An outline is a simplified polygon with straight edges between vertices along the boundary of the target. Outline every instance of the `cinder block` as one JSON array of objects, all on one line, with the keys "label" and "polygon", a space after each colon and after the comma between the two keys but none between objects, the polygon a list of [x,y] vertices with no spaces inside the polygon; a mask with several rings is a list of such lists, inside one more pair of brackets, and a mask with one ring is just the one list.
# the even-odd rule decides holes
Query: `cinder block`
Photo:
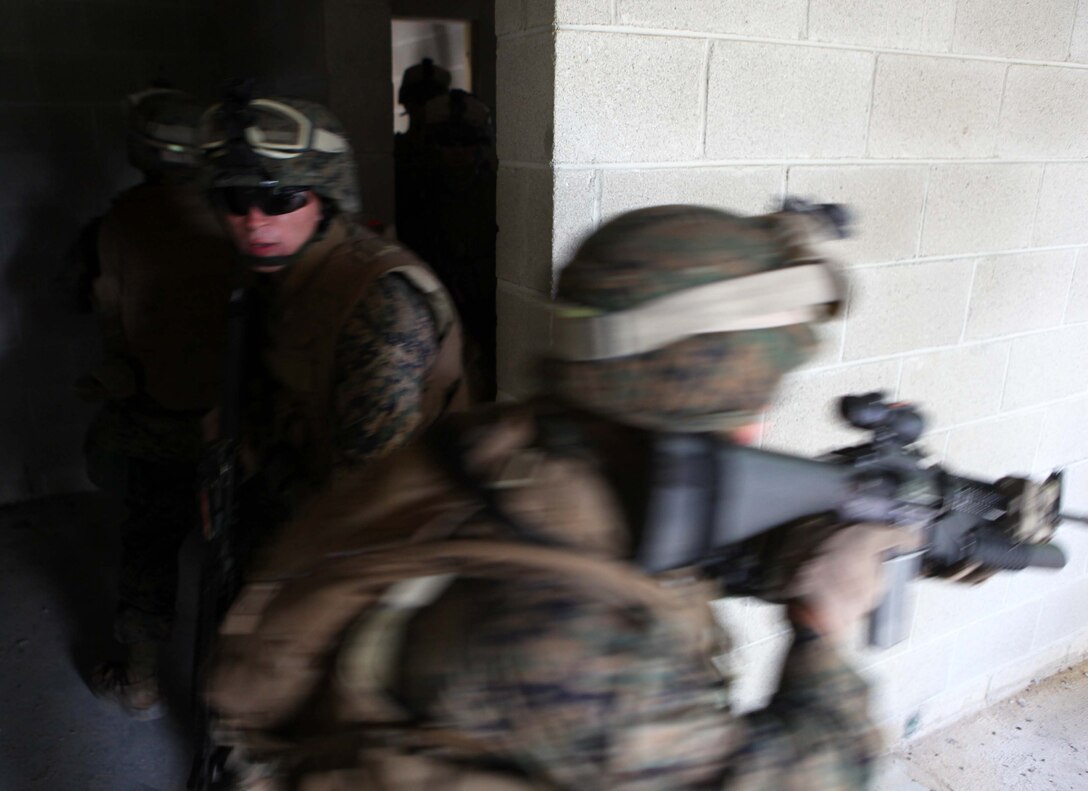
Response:
[{"label": "cinder block", "polygon": [[940,52],[947,52],[951,46],[955,14],[955,0],[888,0],[876,3],[870,0],[810,0],[807,39],[855,45]]},{"label": "cinder block", "polygon": [[1088,628],[1087,627],[1066,640],[1066,644],[1068,649],[1065,665],[1070,666],[1078,664],[1088,658]]},{"label": "cinder block", "polygon": [[955,474],[992,480],[1008,474],[1026,474],[1032,471],[1036,447],[1044,418],[1042,410],[994,419],[952,430],[945,455],[945,463],[949,470]]},{"label": "cinder block", "polygon": [[1043,608],[1038,621],[1035,648],[1042,648],[1060,641],[1069,641],[1086,631],[1083,602],[1088,601],[1088,580],[1082,580],[1068,587],[1062,596],[1068,606],[1052,606]]},{"label": "cinder block", "polygon": [[1081,249],[1077,255],[1077,261],[1065,314],[1065,323],[1088,322],[1088,250]]},{"label": "cinder block", "polygon": [[554,0],[555,6],[555,21],[560,24],[608,24],[612,22],[612,0]]},{"label": "cinder block", "polygon": [[1007,409],[1014,409],[1078,394],[1088,389],[1088,326],[1071,326],[1013,339],[1003,407]]},{"label": "cinder block", "polygon": [[564,0],[546,0],[539,2],[532,0],[527,0],[524,5],[525,23],[527,29],[531,29],[536,27],[552,25],[557,19],[558,7]]},{"label": "cinder block", "polygon": [[972,346],[921,355],[904,360],[897,398],[917,403],[922,408],[930,428],[942,428],[996,414],[1000,407],[1008,353],[1007,344],[981,346]]},{"label": "cinder block", "polygon": [[541,168],[512,168],[501,165],[498,175],[496,263],[498,277],[511,283],[545,293],[550,293],[552,284],[552,171]]},{"label": "cinder block", "polygon": [[883,158],[912,157],[956,158],[980,158],[993,156],[1006,66],[1000,63],[898,55],[879,55],[877,65],[868,151],[871,156]]},{"label": "cinder block", "polygon": [[789,635],[782,635],[734,651],[729,655],[728,670],[735,675],[734,682],[729,690],[731,707],[738,715],[764,707],[777,688],[782,665],[792,639]]},{"label": "cinder block", "polygon": [[953,686],[971,681],[983,675],[991,675],[1000,668],[1030,652],[1041,608],[1036,602],[1002,611],[969,626],[958,634],[951,654],[948,659],[949,684]]},{"label": "cinder block", "polygon": [[672,0],[616,0],[617,23],[637,27],[675,29],[705,33],[724,33],[792,39],[800,38],[804,29],[806,10],[806,0],[784,0],[774,3],[744,4],[721,2],[717,0],[691,0],[679,4]]},{"label": "cinder block", "polygon": [[916,254],[928,173],[928,168],[921,166],[820,166],[816,167],[791,167],[788,176],[788,191],[790,195],[804,198],[817,202],[837,202],[845,204],[853,216],[850,236],[843,240],[825,242],[827,252],[838,260],[850,264],[885,262],[911,258]]},{"label": "cinder block", "polygon": [[1081,462],[1088,458],[1088,398],[1079,397],[1052,405],[1047,410],[1039,439],[1035,468],[1040,473],[1049,470]]},{"label": "cinder block", "polygon": [[551,161],[554,119],[555,70],[553,64],[554,43],[552,34],[548,32],[508,40],[500,39],[497,48],[497,72],[504,77],[498,81],[496,98],[497,140],[497,152],[500,160],[515,160],[545,163]]},{"label": "cinder block", "polygon": [[926,702],[922,708],[921,714],[922,724],[915,738],[926,735],[980,711],[987,706],[987,694],[990,684],[989,675],[983,675],[958,686],[950,687],[942,693]]},{"label": "cinder block", "polygon": [[[1088,463],[1080,463],[1064,467],[1063,486],[1062,511],[1075,514],[1088,514]],[[1076,523],[1069,523],[1070,531],[1079,535],[1088,536],[1088,531],[1081,531]],[[1086,558],[1081,571],[1088,569],[1088,558]]]},{"label": "cinder block", "polygon": [[936,165],[931,172],[925,212],[920,253],[925,256],[1020,249],[1028,246],[1042,172],[1042,165],[970,165]]},{"label": "cinder block", "polygon": [[538,361],[541,353],[550,345],[551,331],[550,315],[545,306],[547,296],[511,285],[500,279],[497,294],[497,376],[500,389],[522,399],[539,391]]},{"label": "cinder block", "polygon": [[716,41],[712,50],[707,111],[706,157],[716,159],[764,157],[840,157],[863,155],[873,74],[873,53],[728,41]]},{"label": "cinder block", "polygon": [[875,663],[865,670],[864,675],[873,681],[873,701],[871,709],[875,718],[895,723],[895,735],[901,735],[905,729],[905,722],[926,701],[940,694],[947,686],[947,664],[941,659],[950,653],[953,647],[953,639],[946,637],[926,644],[924,648],[898,652]]},{"label": "cinder block", "polygon": [[554,175],[554,213],[552,242],[552,264],[556,272],[569,261],[584,238],[595,229],[597,182],[601,175],[593,171],[575,171],[559,170]]},{"label": "cinder block", "polygon": [[737,168],[698,168],[616,171],[610,170],[601,172],[601,209],[602,221],[636,208],[666,204],[692,204],[709,206],[744,215],[763,213],[781,206],[784,169],[779,167],[741,167]]},{"label": "cinder block", "polygon": [[[525,17],[523,4],[526,0],[495,0],[495,30],[498,37],[522,30],[525,24]],[[541,5],[551,5],[547,0],[536,0]]]},{"label": "cinder block", "polygon": [[615,34],[561,31],[557,37],[555,73],[555,160],[561,162],[669,161],[694,159],[700,154],[700,108],[706,43],[697,40]]},{"label": "cinder block", "polygon": [[1075,18],[1069,58],[1072,62],[1088,63],[1088,6],[1083,3],[1078,3],[1077,10]]},{"label": "cinder block", "polygon": [[801,371],[822,368],[835,365],[842,361],[842,353],[845,329],[845,322],[842,316],[823,322],[814,326],[818,341],[818,346],[813,356],[797,370]]},{"label": "cinder block", "polygon": [[729,635],[736,645],[741,644],[737,637],[743,627],[746,615],[748,599],[744,598],[734,597],[715,600],[710,603],[712,614],[715,621]]},{"label": "cinder block", "polygon": [[997,156],[1007,158],[1079,158],[1088,156],[1088,137],[1083,130],[1088,127],[1088,70],[1042,66],[1011,65],[1008,73],[997,146]]},{"label": "cinder block", "polygon": [[998,703],[1026,689],[1029,685],[1056,673],[1065,668],[1069,651],[1067,646],[1059,643],[1018,658],[991,674],[989,687],[987,691],[987,704],[992,705]]},{"label": "cinder block", "polygon": [[764,433],[763,446],[771,449],[804,454],[813,454],[859,442],[863,437],[862,433],[844,422],[838,413],[838,401],[841,396],[881,390],[893,393],[899,374],[899,363],[895,360],[848,366],[827,371],[798,373],[787,377],[767,417]]},{"label": "cinder block", "polygon": [[958,53],[991,55],[1010,58],[1063,61],[1067,58],[1077,0],[1037,0],[1027,3],[1016,0],[958,0],[956,11],[953,51]]},{"label": "cinder block", "polygon": [[1034,245],[1041,246],[1088,243],[1088,223],[1084,222],[1088,214],[1088,164],[1051,163],[1047,165],[1044,172],[1033,236]]},{"label": "cinder block", "polygon": [[965,336],[972,339],[986,338],[1061,325],[1076,259],[1076,251],[1056,251],[983,258],[977,262]]},{"label": "cinder block", "polygon": [[1066,557],[1066,564],[1062,569],[1042,568],[1029,568],[1009,575],[1010,579],[1006,602],[1007,606],[1034,600],[1041,601],[1043,607],[1066,606],[1065,593],[1069,586],[1085,578],[1084,571],[1085,560],[1088,555],[1088,536],[1076,526],[1069,525],[1060,531],[1054,541],[1055,545],[1061,548]]},{"label": "cinder block", "polygon": [[851,291],[843,359],[852,360],[953,344],[959,341],[967,308],[972,272],[971,261],[955,260],[888,266],[851,272]]},{"label": "cinder block", "polygon": [[[940,580],[923,579],[913,583],[911,592],[914,596],[914,615],[911,631],[911,649],[926,650],[931,644],[1002,610],[1009,575],[998,575],[977,586],[967,586]],[[954,644],[961,642],[961,632],[954,637]],[[952,685],[959,682],[949,680]]]},{"label": "cinder block", "polygon": [[766,602],[755,598],[745,598],[744,603],[743,619],[730,636],[738,647],[759,643],[771,638],[789,636],[790,628],[786,620],[783,606]]}]

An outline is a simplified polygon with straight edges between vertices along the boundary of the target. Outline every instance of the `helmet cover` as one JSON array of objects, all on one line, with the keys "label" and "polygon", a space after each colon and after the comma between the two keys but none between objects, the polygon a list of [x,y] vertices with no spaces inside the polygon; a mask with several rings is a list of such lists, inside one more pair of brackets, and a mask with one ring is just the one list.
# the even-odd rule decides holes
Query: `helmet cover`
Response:
[{"label": "helmet cover", "polygon": [[814,300],[819,312],[785,323],[736,331],[698,331],[662,346],[638,353],[592,359],[561,359],[554,355],[544,361],[548,382],[556,394],[589,410],[635,425],[671,431],[709,431],[735,428],[754,421],[771,400],[782,375],[810,357],[817,345],[811,318],[830,315],[837,309],[841,283],[828,266],[807,247],[807,218],[788,212],[744,218],[708,207],[673,205],[631,211],[610,221],[586,239],[559,278],[557,297],[570,311],[608,316],[653,304],[657,300],[715,284],[798,267],[826,269],[825,279],[834,285]]}]

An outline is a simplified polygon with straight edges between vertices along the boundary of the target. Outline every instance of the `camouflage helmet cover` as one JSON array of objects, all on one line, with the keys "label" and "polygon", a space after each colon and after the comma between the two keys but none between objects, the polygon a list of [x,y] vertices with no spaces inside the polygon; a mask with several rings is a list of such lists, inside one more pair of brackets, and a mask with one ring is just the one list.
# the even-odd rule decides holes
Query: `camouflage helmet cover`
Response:
[{"label": "camouflage helmet cover", "polygon": [[207,153],[207,172],[210,187],[246,186],[308,187],[339,212],[354,214],[361,209],[353,154],[342,124],[328,109],[317,103],[296,98],[264,97],[249,100],[232,107],[228,101],[215,105],[205,112],[200,129],[200,145]]},{"label": "camouflage helmet cover", "polygon": [[563,314],[616,315],[703,287],[807,265],[828,282],[831,295],[805,320],[789,317],[769,326],[756,322],[753,329],[685,334],[659,348],[597,359],[548,358],[544,363],[549,384],[558,395],[585,408],[636,425],[675,431],[705,431],[727,429],[749,423],[768,405],[783,374],[809,358],[818,344],[810,321],[835,312],[842,285],[827,263],[806,247],[809,219],[790,212],[743,218],[708,207],[674,205],[636,210],[610,221],[586,239],[558,280],[557,326]]},{"label": "camouflage helmet cover", "polygon": [[191,170],[195,173],[200,163],[200,151],[197,145],[197,129],[205,108],[195,98],[180,90],[161,88],[151,88],[127,96],[127,152],[130,162],[145,174],[158,174],[168,171],[180,171]]}]

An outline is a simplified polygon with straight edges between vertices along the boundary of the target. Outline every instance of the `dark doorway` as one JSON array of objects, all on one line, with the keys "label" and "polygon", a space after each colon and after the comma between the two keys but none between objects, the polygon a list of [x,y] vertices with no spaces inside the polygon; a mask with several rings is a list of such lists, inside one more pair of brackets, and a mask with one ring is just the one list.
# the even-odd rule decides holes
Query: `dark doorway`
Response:
[{"label": "dark doorway", "polygon": [[[394,99],[395,221],[397,239],[430,264],[451,293],[461,315],[469,346],[467,364],[477,397],[490,400],[495,394],[495,198],[497,166],[492,106],[475,91],[476,64],[480,61],[473,49],[481,25],[468,19],[394,17],[390,26]],[[494,75],[493,62],[483,75]]]}]

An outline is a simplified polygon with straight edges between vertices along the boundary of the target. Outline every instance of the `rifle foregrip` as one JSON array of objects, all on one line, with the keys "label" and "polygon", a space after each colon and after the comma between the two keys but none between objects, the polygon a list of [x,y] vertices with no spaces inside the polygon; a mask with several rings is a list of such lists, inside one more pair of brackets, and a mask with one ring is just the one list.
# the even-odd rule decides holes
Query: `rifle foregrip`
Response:
[{"label": "rifle foregrip", "polygon": [[978,539],[970,554],[970,560],[991,568],[1005,570],[1021,570],[1029,567],[1062,568],[1066,562],[1065,555],[1059,547],[1049,544],[1012,543],[1000,537],[982,534]]}]

